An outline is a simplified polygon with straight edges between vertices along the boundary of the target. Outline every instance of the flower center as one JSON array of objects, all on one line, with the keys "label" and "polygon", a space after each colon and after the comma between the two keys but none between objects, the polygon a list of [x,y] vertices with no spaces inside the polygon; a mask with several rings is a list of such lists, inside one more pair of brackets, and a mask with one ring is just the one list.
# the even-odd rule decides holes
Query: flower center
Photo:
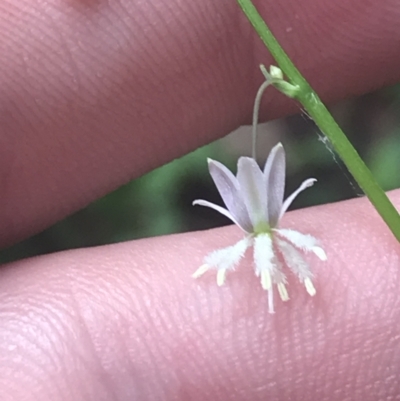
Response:
[{"label": "flower center", "polygon": [[272,236],[272,229],[267,222],[259,222],[255,227],[254,225],[253,232],[255,236],[256,236],[260,234],[267,234],[271,236]]}]

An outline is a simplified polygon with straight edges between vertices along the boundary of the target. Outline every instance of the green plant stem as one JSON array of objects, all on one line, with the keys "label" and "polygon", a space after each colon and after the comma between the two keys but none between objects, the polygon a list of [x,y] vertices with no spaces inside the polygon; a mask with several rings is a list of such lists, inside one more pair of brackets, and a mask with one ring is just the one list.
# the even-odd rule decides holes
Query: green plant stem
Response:
[{"label": "green plant stem", "polygon": [[237,0],[241,8],[268,49],[291,84],[297,85],[301,88],[295,97],[302,105],[324,134],[328,137],[339,156],[343,161],[352,175],[397,239],[400,243],[400,215],[385,193],[375,179],[348,139],[320,99],[286,54],[254,6],[251,0]]}]

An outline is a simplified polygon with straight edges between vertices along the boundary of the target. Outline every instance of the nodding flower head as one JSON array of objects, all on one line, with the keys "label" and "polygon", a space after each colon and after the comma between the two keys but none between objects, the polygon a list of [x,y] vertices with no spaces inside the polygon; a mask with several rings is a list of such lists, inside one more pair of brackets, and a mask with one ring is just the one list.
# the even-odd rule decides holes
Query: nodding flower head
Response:
[{"label": "nodding flower head", "polygon": [[227,217],[245,232],[244,238],[232,246],[214,251],[205,257],[203,265],[193,275],[196,279],[212,267],[217,269],[217,285],[222,285],[225,280],[226,272],[235,268],[249,247],[254,246],[254,266],[256,275],[260,277],[262,287],[268,291],[269,311],[274,313],[273,293],[275,284],[282,300],[285,301],[289,299],[286,287],[286,276],[283,270],[283,263],[294,273],[305,286],[308,293],[313,296],[316,292],[312,282],[312,275],[309,266],[302,256],[300,252],[312,252],[324,262],[327,258],[325,253],[314,237],[289,229],[279,229],[278,225],[281,218],[298,194],[305,189],[313,185],[316,180],[312,178],[305,180],[296,191],[284,201],[285,175],[285,154],[283,146],[279,143],[271,151],[262,171],[254,158],[246,157],[239,158],[236,178],[222,163],[208,159],[209,172],[225,204],[225,208],[204,200],[195,200],[193,204],[212,208]]}]

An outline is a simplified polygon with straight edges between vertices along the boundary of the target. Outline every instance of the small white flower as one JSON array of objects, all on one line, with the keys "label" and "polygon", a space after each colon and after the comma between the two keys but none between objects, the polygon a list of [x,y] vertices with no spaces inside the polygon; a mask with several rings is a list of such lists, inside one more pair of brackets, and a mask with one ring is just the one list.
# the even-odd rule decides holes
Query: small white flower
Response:
[{"label": "small white flower", "polygon": [[294,273],[305,286],[308,293],[313,296],[316,292],[312,282],[313,276],[307,263],[299,252],[312,252],[324,262],[327,256],[314,237],[289,229],[279,229],[278,224],[283,215],[298,194],[305,189],[313,185],[316,180],[311,178],[303,182],[297,190],[284,201],[285,171],[285,154],[282,144],[278,143],[270,152],[263,171],[259,167],[254,158],[246,157],[239,158],[236,178],[222,163],[208,159],[209,171],[227,209],[204,200],[195,200],[193,204],[212,208],[229,218],[246,233],[245,237],[233,246],[213,251],[205,257],[203,265],[192,275],[197,278],[211,268],[217,268],[217,284],[222,285],[225,280],[226,272],[235,268],[251,245],[254,249],[254,262],[255,274],[260,277],[262,288],[268,291],[269,309],[270,314],[274,312],[273,296],[273,285],[275,284],[282,300],[286,302],[289,298],[286,286],[286,277],[283,271],[281,260]]}]

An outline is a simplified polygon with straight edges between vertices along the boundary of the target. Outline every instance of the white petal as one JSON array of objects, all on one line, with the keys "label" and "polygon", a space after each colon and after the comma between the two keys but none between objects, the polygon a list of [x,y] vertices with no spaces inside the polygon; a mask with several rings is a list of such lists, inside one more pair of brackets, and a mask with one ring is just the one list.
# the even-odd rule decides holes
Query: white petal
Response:
[{"label": "white petal", "polygon": [[288,267],[299,277],[300,281],[304,282],[305,278],[312,278],[312,273],[309,266],[300,253],[297,249],[288,242],[276,238],[276,243]]},{"label": "white petal", "polygon": [[324,251],[318,244],[317,239],[312,236],[307,234],[303,234],[297,231],[289,229],[275,229],[274,231],[279,235],[287,240],[300,249],[306,252],[312,252],[323,261],[326,261],[327,259],[326,253]]},{"label": "white petal", "polygon": [[208,158],[208,165],[210,174],[216,186],[223,201],[230,213],[242,228],[249,233],[252,231],[252,225],[245,205],[240,192],[240,187],[238,181],[229,169],[221,163]]},{"label": "white petal", "polygon": [[274,262],[276,266],[276,268],[274,272],[272,277],[273,281],[277,286],[278,290],[280,296],[283,301],[287,301],[289,300],[289,296],[285,285],[287,282],[285,274],[282,271],[282,266],[278,258],[275,257]]},{"label": "white petal", "polygon": [[264,173],[267,183],[268,205],[269,222],[271,227],[275,227],[278,222],[283,202],[285,183],[285,170],[286,166],[285,161],[285,154],[284,149],[281,143],[278,143],[271,151],[266,162],[264,169]]},{"label": "white petal", "polygon": [[273,293],[272,278],[275,272],[276,268],[274,262],[275,258],[271,236],[267,234],[259,234],[254,239],[254,259],[256,275],[261,277],[261,284],[263,289],[268,291],[268,303],[269,313],[274,313]]},{"label": "white petal", "polygon": [[282,283],[287,283],[287,280],[285,275],[283,272],[283,267],[279,259],[275,256],[274,260],[275,270],[274,269],[272,280],[273,278],[273,283],[277,284]]},{"label": "white petal", "polygon": [[244,255],[247,248],[251,245],[252,241],[251,237],[246,237],[238,242],[234,245],[226,248],[216,250],[207,255],[204,260],[204,264],[198,268],[192,277],[197,278],[204,274],[208,270],[213,267],[217,269],[217,285],[221,287],[224,283],[227,270],[233,270],[239,262]]},{"label": "white petal", "polygon": [[234,245],[214,251],[207,255],[204,260],[205,264],[216,268],[219,270],[233,270],[239,262],[242,257],[247,249],[251,244],[251,240],[248,236],[238,242]]},{"label": "white petal", "polygon": [[292,193],[284,202],[281,209],[279,219],[280,219],[287,210],[291,204],[300,192],[313,185],[317,180],[313,178],[311,178],[304,181],[297,190]]},{"label": "white petal", "polygon": [[267,183],[264,175],[254,159],[247,157],[241,157],[238,162],[238,170],[237,177],[240,187],[241,195],[243,199],[253,226],[253,230],[263,230],[269,228],[268,217]]},{"label": "white petal", "polygon": [[268,272],[272,275],[275,269],[274,261],[275,257],[273,249],[272,238],[267,234],[259,234],[254,239],[254,259],[256,274],[258,276],[264,271]]}]

